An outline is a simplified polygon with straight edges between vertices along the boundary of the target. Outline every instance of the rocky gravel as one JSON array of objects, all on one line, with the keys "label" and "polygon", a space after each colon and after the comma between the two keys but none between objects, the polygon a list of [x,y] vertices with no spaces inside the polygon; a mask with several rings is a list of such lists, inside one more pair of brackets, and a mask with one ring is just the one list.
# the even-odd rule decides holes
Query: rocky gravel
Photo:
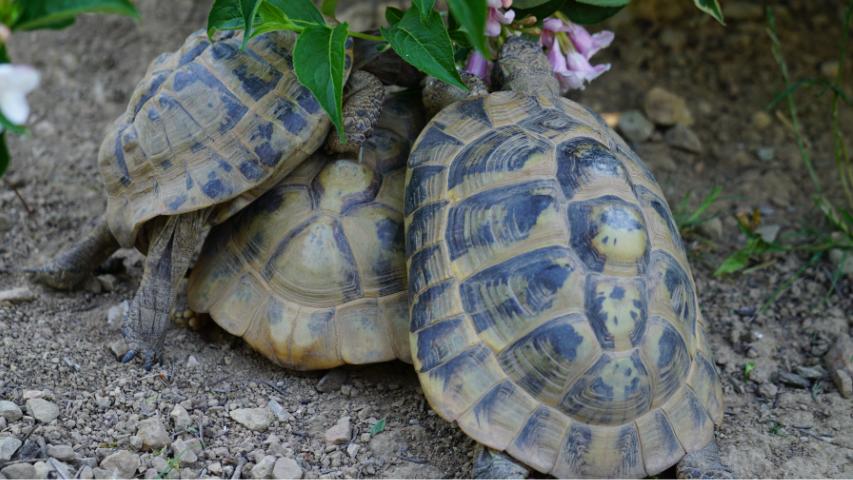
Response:
[{"label": "rocky gravel", "polygon": [[[198,318],[183,318],[166,340],[163,361],[150,372],[115,360],[127,350],[119,332],[121,315],[141,276],[141,256],[124,249],[98,271],[98,281],[79,292],[54,292],[29,283],[16,269],[36,264],[92,227],[105,205],[95,161],[103,130],[125,107],[129,95],[151,58],[178,45],[204,22],[209,2],[190,0],[146,0],[139,23],[113,17],[83,17],[68,31],[25,33],[15,36],[10,53],[44,71],[43,86],[32,95],[33,121],[30,138],[10,140],[14,163],[0,191],[0,478],[144,478],[439,478],[470,476],[472,442],[429,409],[410,365],[395,363],[308,373],[286,371],[265,361],[242,342]],[[720,278],[711,275],[724,257],[746,241],[737,228],[736,214],[758,212],[764,225],[778,227],[774,235],[783,239],[821,216],[810,206],[804,171],[788,128],[766,105],[782,87],[765,38],[761,12],[751,2],[725,1],[730,25],[723,29],[692,10],[691,2],[647,1],[611,20],[617,35],[615,45],[599,55],[614,68],[583,91],[571,95],[603,114],[630,141],[655,174],[675,211],[686,197],[689,209],[717,184],[725,190],[709,213],[715,217],[684,237],[726,397],[725,419],[718,436],[723,458],[743,477],[853,477],[853,423],[848,356],[853,316],[853,274],[836,279],[835,268],[845,260],[836,253],[814,263],[807,255],[766,256],[746,274]],[[831,72],[839,30],[831,3],[794,0],[776,10],[792,73],[797,78]],[[825,101],[805,95],[798,100],[819,171],[832,175],[832,141]],[[842,124],[853,125],[849,113],[842,113]]]}]

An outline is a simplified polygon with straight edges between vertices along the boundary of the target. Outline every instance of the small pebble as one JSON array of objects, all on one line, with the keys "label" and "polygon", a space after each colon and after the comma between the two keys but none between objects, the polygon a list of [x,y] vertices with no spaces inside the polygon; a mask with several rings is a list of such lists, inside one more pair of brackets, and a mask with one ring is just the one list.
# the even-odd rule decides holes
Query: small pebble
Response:
[{"label": "small pebble", "polygon": [[846,398],[853,398],[853,340],[849,336],[842,333],[838,338],[833,346],[824,357],[826,365],[831,377],[842,396]]},{"label": "small pebble", "polygon": [[820,71],[822,75],[829,78],[833,80],[838,76],[839,68],[839,64],[837,60],[832,60],[821,63],[820,67]]},{"label": "small pebble", "polygon": [[622,134],[632,143],[640,143],[649,139],[654,131],[654,124],[647,119],[640,111],[634,110],[623,112],[619,117],[617,127]]},{"label": "small pebble", "polygon": [[68,462],[75,460],[77,456],[72,447],[67,445],[49,445],[47,448],[47,455],[56,459]]},{"label": "small pebble", "polygon": [[193,355],[189,355],[186,362],[186,367],[190,369],[200,366],[200,363],[197,358]]},{"label": "small pebble", "polygon": [[654,87],[647,92],[644,101],[644,109],[645,113],[650,120],[656,124],[664,126],[672,126],[678,124],[689,126],[693,124],[693,118],[685,100],[681,97],[660,87]]},{"label": "small pebble", "polygon": [[0,462],[9,461],[14,453],[15,453],[22,444],[22,442],[16,438],[12,436],[0,436]]},{"label": "small pebble", "polygon": [[756,155],[760,161],[767,162],[772,161],[775,157],[775,149],[771,147],[761,147],[756,149]]},{"label": "small pebble", "polygon": [[168,432],[159,417],[153,417],[139,422],[136,435],[140,437],[142,441],[142,449],[150,451],[157,450],[164,447],[169,444],[170,440]]},{"label": "small pebble", "polygon": [[[125,450],[120,450],[102,459],[100,463],[100,468],[112,475],[118,475],[118,478],[130,478],[135,477],[137,471],[140,465],[140,456]],[[97,478],[97,471],[95,474]]]},{"label": "small pebble", "polygon": [[241,408],[230,411],[229,416],[234,420],[250,430],[257,431],[265,431],[274,420],[274,416],[269,408]]},{"label": "small pebble", "polygon": [[755,111],[752,116],[752,120],[753,126],[759,130],[763,130],[772,124],[772,117],[767,113],[763,111]]},{"label": "small pebble", "polygon": [[692,153],[701,153],[703,149],[701,141],[695,133],[688,127],[679,124],[667,130],[664,136],[665,142],[672,147]]},{"label": "small pebble", "polygon": [[26,405],[27,412],[37,420],[43,423],[50,423],[58,417],[60,413],[58,406],[53,402],[39,398],[32,398],[27,400]]},{"label": "small pebble", "polygon": [[176,430],[185,430],[193,424],[192,420],[189,414],[185,408],[181,405],[177,403],[170,413],[170,417],[174,426]]},{"label": "small pebble", "polygon": [[251,470],[251,477],[255,479],[262,479],[271,478],[276,460],[273,456],[269,455],[265,455]]},{"label": "small pebble", "polygon": [[29,288],[25,287],[19,287],[6,290],[0,291],[0,304],[5,303],[15,303],[28,302],[34,300],[35,296]]},{"label": "small pebble", "polygon": [[35,478],[35,470],[34,466],[28,463],[16,463],[4,467],[0,472],[6,479],[28,479]]},{"label": "small pebble", "polygon": [[273,477],[279,479],[301,479],[303,475],[303,470],[295,460],[291,458],[286,458],[282,457],[276,461],[273,470]]},{"label": "small pebble", "polygon": [[15,422],[21,419],[23,414],[20,408],[14,403],[10,401],[2,400],[0,403],[0,417],[4,418],[10,422]]},{"label": "small pebble", "polygon": [[340,418],[337,423],[326,431],[324,436],[325,440],[328,445],[338,445],[346,443],[350,441],[352,433],[351,421],[349,416],[345,416]]},{"label": "small pebble", "polygon": [[787,385],[795,387],[803,388],[807,389],[811,386],[810,382],[804,378],[796,374],[788,372],[778,372],[778,380]]},{"label": "small pebble", "polygon": [[129,346],[123,337],[119,337],[113,341],[109,344],[109,348],[117,359],[121,359],[129,350]]},{"label": "small pebble", "polygon": [[343,369],[337,368],[329,371],[320,379],[316,387],[317,391],[324,393],[338,391],[348,378],[348,373]]}]

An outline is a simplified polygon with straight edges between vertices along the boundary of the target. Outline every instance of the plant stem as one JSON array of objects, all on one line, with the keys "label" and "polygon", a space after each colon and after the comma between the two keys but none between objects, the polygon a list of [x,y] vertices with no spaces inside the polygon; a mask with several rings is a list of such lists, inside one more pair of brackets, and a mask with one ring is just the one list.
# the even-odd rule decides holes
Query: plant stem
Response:
[{"label": "plant stem", "polygon": [[362,32],[357,32],[351,31],[347,33],[353,37],[372,41],[383,42],[385,41],[383,37],[374,35],[367,34]]}]

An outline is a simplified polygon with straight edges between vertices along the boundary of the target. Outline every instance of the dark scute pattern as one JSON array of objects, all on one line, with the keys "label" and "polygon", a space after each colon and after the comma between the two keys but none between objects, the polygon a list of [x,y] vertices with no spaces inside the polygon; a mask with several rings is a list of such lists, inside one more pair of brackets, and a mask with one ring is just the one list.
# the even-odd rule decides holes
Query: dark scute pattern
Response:
[{"label": "dark scute pattern", "polygon": [[442,364],[430,370],[427,374],[432,378],[437,379],[442,381],[443,388],[446,392],[449,387],[453,387],[451,381],[465,376],[464,372],[476,371],[480,369],[492,352],[486,347],[480,345],[471,349],[465,351]]},{"label": "dark scute pattern", "polygon": [[498,357],[499,362],[504,370],[514,377],[518,377],[518,373],[525,372],[521,378],[514,378],[517,384],[534,397],[538,397],[546,385],[561,387],[569,380],[565,375],[573,370],[579,347],[584,343],[584,337],[578,333],[572,325],[566,321],[569,317],[561,317],[544,323],[502,351]]},{"label": "dark scute pattern", "polygon": [[465,310],[471,317],[478,332],[491,328],[497,323],[508,324],[522,322],[543,312],[551,307],[557,294],[574,270],[569,262],[570,254],[564,247],[549,247],[519,255],[500,264],[488,268],[474,275],[463,282],[460,287],[460,293]]},{"label": "dark scute pattern", "polygon": [[[599,272],[603,271],[607,259],[594,248],[592,241],[599,234],[599,224],[625,230],[644,230],[645,226],[638,223],[634,217],[628,211],[636,212],[637,217],[642,218],[641,214],[636,207],[615,196],[608,195],[593,200],[569,203],[568,216],[571,233],[571,244],[578,255],[591,270]],[[592,218],[592,208],[598,204],[606,204],[609,208],[597,218]],[[648,245],[646,245],[646,251],[637,266],[640,274],[644,273],[648,262]]]},{"label": "dark scute pattern", "polygon": [[621,162],[602,144],[591,138],[585,137],[578,137],[559,144],[556,151],[558,168],[557,177],[567,199],[572,199],[579,187],[592,178],[602,176],[623,178],[628,183],[627,174]]},{"label": "dark scute pattern", "polygon": [[191,62],[204,52],[205,49],[210,46],[210,43],[206,41],[201,41],[187,51],[180,57],[179,62],[179,66],[185,65]]},{"label": "dark scute pattern", "polygon": [[410,259],[409,275],[408,276],[409,286],[408,290],[410,295],[417,293],[438,281],[443,280],[443,278],[438,278],[438,267],[442,264],[441,255],[441,249],[436,245],[425,248],[412,255]]},{"label": "dark scute pattern", "polygon": [[281,124],[286,130],[295,135],[299,135],[307,126],[306,120],[293,102],[284,98],[277,98],[273,112],[273,116],[278,119]]},{"label": "dark scute pattern", "polygon": [[488,424],[496,414],[501,414],[497,409],[509,399],[513,399],[517,394],[517,389],[509,379],[492,388],[474,407],[473,412],[479,424]]},{"label": "dark scute pattern", "polygon": [[[602,282],[602,277],[591,275],[587,277],[585,289],[585,307],[588,319],[602,347],[611,350],[616,348],[614,335],[608,327],[608,320],[612,321],[615,327],[619,327],[620,318],[616,316],[611,317],[604,303],[610,301],[620,301],[624,299],[625,291],[624,287],[615,284],[612,289],[602,292],[597,291],[600,285],[607,285],[607,282]],[[637,279],[632,286],[641,293],[640,298],[632,300],[632,308],[629,314],[631,318],[622,318],[622,322],[631,322],[635,325],[629,336],[630,344],[637,347],[643,336],[647,319],[647,300],[644,293],[646,288],[643,280]]]},{"label": "dark scute pattern", "polygon": [[672,214],[668,207],[666,201],[644,186],[635,186],[635,193],[646,205],[650,206],[659,217],[662,222],[667,226],[674,244],[683,253],[685,253],[683,242],[679,231],[675,222]]},{"label": "dark scute pattern", "polygon": [[113,155],[118,168],[121,174],[120,182],[126,187],[131,184],[130,176],[124,153],[124,146],[122,142],[123,135],[128,126],[125,125],[117,132],[114,147]]},{"label": "dark scute pattern", "polygon": [[531,230],[536,224],[541,213],[550,208],[556,208],[558,202],[550,182],[540,181],[498,188],[472,195],[453,207],[448,214],[446,239],[451,259],[455,260],[473,248],[512,244],[527,238]]},{"label": "dark scute pattern", "polygon": [[652,401],[651,390],[651,379],[636,350],[630,357],[616,359],[607,354],[602,355],[590,369],[583,374],[566,394],[560,404],[560,409],[569,415],[591,424],[616,425],[635,418],[649,410]]},{"label": "dark scute pattern", "polygon": [[484,108],[484,97],[477,97],[477,98],[465,100],[461,102],[457,105],[457,109],[462,116],[469,119],[475,120],[485,125],[486,127],[491,128],[492,124]]},{"label": "dark scute pattern", "polygon": [[490,131],[466,147],[456,156],[451,165],[448,178],[448,189],[452,189],[473,175],[501,172],[512,172],[521,169],[531,158],[545,153],[551,148],[549,144],[532,136],[518,127],[511,126]]},{"label": "dark scute pattern", "polygon": [[432,240],[437,231],[436,218],[448,202],[444,201],[427,205],[415,211],[408,229],[406,233],[406,251],[408,256],[423,247]]},{"label": "dark scute pattern", "polygon": [[263,66],[270,76],[269,80],[265,80],[252,72],[248,64],[243,63],[234,68],[233,72],[240,82],[243,91],[256,101],[261,99],[273,89],[280,80],[283,75],[277,71],[272,66],[254,56],[252,56],[263,63],[258,67]]},{"label": "dark scute pattern", "polygon": [[426,290],[416,297],[411,308],[410,331],[414,332],[440,319],[446,312],[447,305],[440,304],[439,301],[446,301],[445,297],[446,293],[453,285],[453,281],[448,281],[432,287]]},{"label": "dark scute pattern", "polygon": [[407,216],[414,211],[428,199],[431,193],[435,192],[439,186],[436,184],[436,177],[446,168],[441,166],[420,166],[411,169],[411,173],[409,181],[406,187],[404,211]]},{"label": "dark scute pattern", "polygon": [[553,134],[562,134],[578,124],[564,113],[558,110],[552,109],[542,109],[524,117],[518,124],[527,130],[534,132],[541,135],[550,136]]},{"label": "dark scute pattern", "polygon": [[618,434],[615,447],[619,454],[617,458],[622,459],[616,472],[613,472],[615,477],[625,477],[636,474],[637,471],[644,471],[644,467],[640,443],[639,434],[633,423],[622,427]]},{"label": "dark scute pattern", "polygon": [[675,259],[665,252],[661,251],[655,251],[656,262],[660,262],[659,268],[664,268],[663,279],[663,283],[667,291],[671,302],[671,306],[677,317],[683,324],[684,327],[691,337],[694,334],[697,314],[696,309],[696,295],[689,278],[688,274],[683,270]]},{"label": "dark scute pattern", "polygon": [[409,167],[414,167],[429,159],[434,149],[445,147],[458,147],[463,143],[444,132],[440,123],[434,122],[420,135],[418,146],[411,152],[408,162]]},{"label": "dark scute pattern", "polygon": [[225,115],[219,127],[219,133],[224,133],[232,129],[236,124],[248,111],[248,107],[242,104],[238,98],[218,79],[210,72],[201,65],[196,63],[189,63],[175,73],[173,81],[173,87],[176,92],[180,92],[188,86],[194,83],[200,83],[209,89],[212,94],[217,94],[225,110]]},{"label": "dark scute pattern", "polygon": [[166,71],[155,74],[149,79],[149,84],[145,92],[141,96],[134,108],[134,116],[139,113],[139,112],[143,107],[159,90],[168,77],[170,72]]},{"label": "dark scute pattern", "polygon": [[660,410],[656,410],[654,413],[654,418],[656,426],[662,437],[661,442],[668,452],[673,452],[681,450],[681,446],[675,434],[669,421],[664,413]]},{"label": "dark scute pattern", "polygon": [[548,429],[548,426],[551,422],[551,414],[546,407],[540,406],[533,412],[513,442],[517,448],[522,451],[529,451],[537,446],[542,432]]},{"label": "dark scute pattern", "polygon": [[567,433],[562,452],[562,461],[569,466],[568,470],[572,472],[583,472],[589,460],[595,461],[587,458],[591,447],[592,439],[592,431],[589,426],[578,423],[572,424]]},{"label": "dark scute pattern", "polygon": [[420,372],[425,372],[430,370],[447,360],[455,352],[459,350],[458,348],[453,348],[461,339],[458,330],[463,327],[464,318],[460,317],[450,319],[425,328],[418,333],[417,337],[418,359],[421,364]]}]

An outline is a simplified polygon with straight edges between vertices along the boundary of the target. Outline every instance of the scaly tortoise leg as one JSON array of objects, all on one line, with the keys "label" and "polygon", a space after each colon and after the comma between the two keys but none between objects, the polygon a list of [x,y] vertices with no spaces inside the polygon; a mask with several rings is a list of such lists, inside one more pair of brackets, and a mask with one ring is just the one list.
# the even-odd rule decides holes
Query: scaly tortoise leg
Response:
[{"label": "scaly tortoise leg", "polygon": [[123,332],[128,342],[129,350],[122,359],[125,364],[138,355],[142,356],[145,370],[150,370],[161,349],[170,321],[170,313],[175,302],[179,283],[186,273],[196,246],[203,240],[202,233],[212,209],[204,209],[198,211],[172,216],[154,219],[145,227],[149,236],[148,251],[145,259],[143,277],[124,320]]},{"label": "scaly tortoise leg", "polygon": [[730,479],[734,478],[734,474],[730,468],[722,463],[716,441],[714,439],[702,449],[686,455],[682,459],[677,465],[676,472],[677,478],[684,479]]},{"label": "scaly tortoise leg", "polygon": [[469,90],[467,91],[455,86],[446,83],[434,77],[425,77],[422,93],[422,98],[428,117],[432,117],[447,106],[463,99],[473,97],[485,95],[489,93],[486,84],[477,76],[466,72],[462,72],[461,76]]},{"label": "scaly tortoise leg", "polygon": [[527,478],[531,471],[525,466],[517,462],[506,454],[484,446],[478,443],[475,448],[473,463],[473,478],[478,479],[508,479]]},{"label": "scaly tortoise leg", "polygon": [[346,137],[346,143],[341,143],[337,131],[333,130],[329,135],[326,144],[326,149],[332,153],[344,153],[357,154],[361,146],[372,133],[373,129],[379,118],[383,101],[385,97],[385,89],[381,81],[373,75],[367,72],[359,70],[352,73],[347,83],[347,89],[342,113],[344,130]]},{"label": "scaly tortoise leg", "polygon": [[23,270],[30,274],[33,281],[61,290],[71,290],[81,284],[88,278],[92,276],[94,269],[105,261],[120,247],[105,221],[101,220],[97,226],[84,238],[59,254],[42,266],[25,269]]}]

